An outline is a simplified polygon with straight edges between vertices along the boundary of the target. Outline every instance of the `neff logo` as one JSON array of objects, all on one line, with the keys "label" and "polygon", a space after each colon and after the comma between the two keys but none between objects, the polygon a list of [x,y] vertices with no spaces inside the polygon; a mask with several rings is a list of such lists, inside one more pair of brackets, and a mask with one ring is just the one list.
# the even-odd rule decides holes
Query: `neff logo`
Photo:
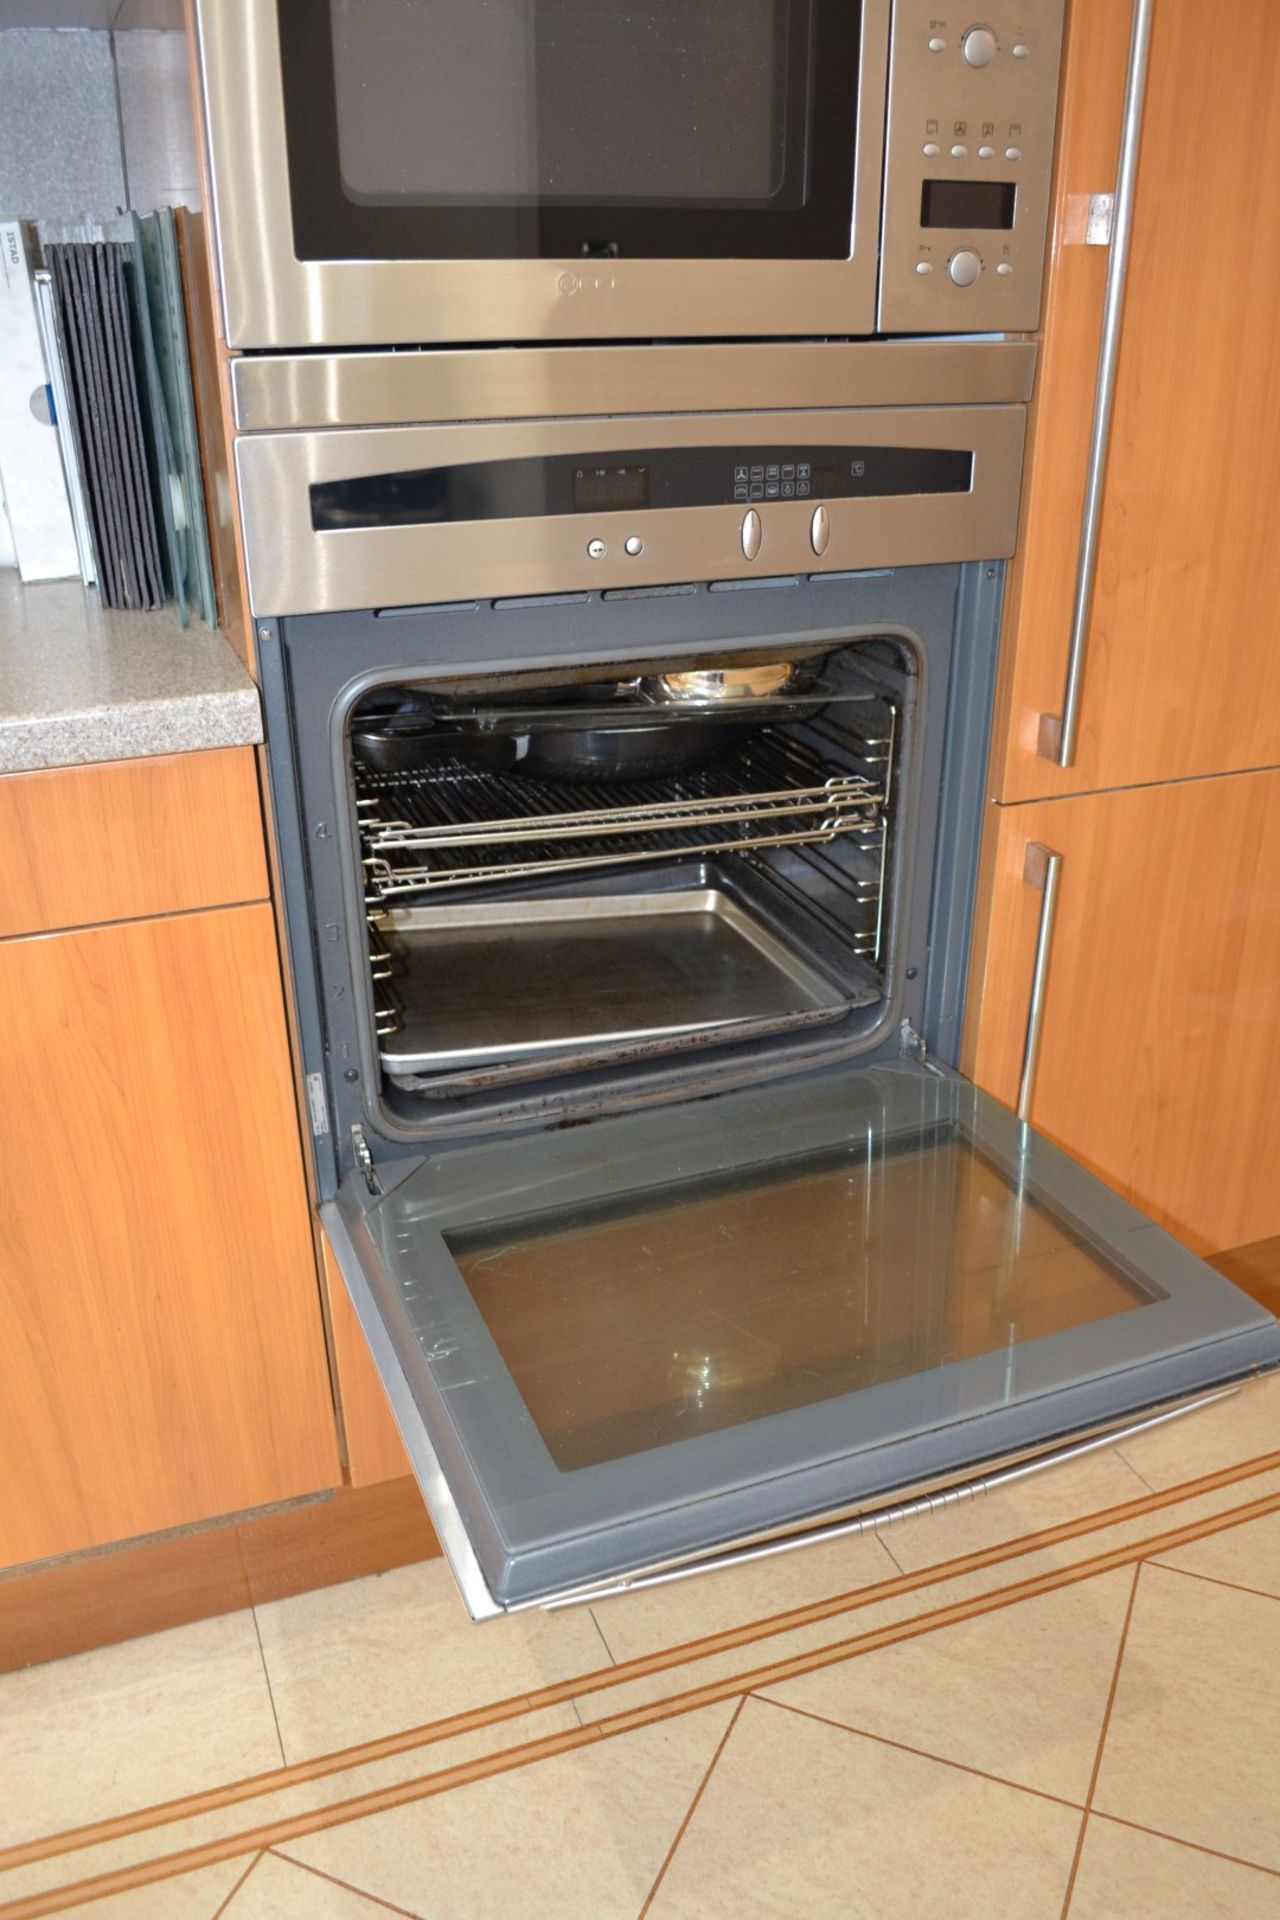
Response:
[{"label": "neff logo", "polygon": [[596,273],[581,274],[570,271],[561,272],[558,281],[558,289],[564,296],[570,296],[585,292],[611,292],[616,290],[617,284],[616,276],[612,274]]}]

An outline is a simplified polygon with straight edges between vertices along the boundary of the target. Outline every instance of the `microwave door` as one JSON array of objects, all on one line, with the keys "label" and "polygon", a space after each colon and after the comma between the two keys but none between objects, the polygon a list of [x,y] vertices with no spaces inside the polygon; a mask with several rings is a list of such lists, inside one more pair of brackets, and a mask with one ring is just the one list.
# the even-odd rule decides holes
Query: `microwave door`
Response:
[{"label": "microwave door", "polygon": [[709,1566],[739,1546],[866,1512],[1125,1422],[1280,1363],[1280,1327],[1273,1317],[1005,1109],[957,1076],[907,1063],[826,1073],[480,1147],[462,1147],[419,1163],[383,1195],[354,1178],[322,1215],[446,1552],[474,1617],[556,1601],[663,1569]]}]

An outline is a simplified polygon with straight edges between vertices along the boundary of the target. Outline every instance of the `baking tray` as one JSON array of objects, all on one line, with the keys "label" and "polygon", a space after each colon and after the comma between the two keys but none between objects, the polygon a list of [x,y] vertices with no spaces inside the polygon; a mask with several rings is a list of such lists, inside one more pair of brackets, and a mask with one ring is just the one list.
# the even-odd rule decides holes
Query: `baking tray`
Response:
[{"label": "baking tray", "polygon": [[378,916],[400,965],[394,985],[404,1021],[380,1042],[383,1070],[401,1076],[709,1031],[746,1037],[755,1027],[828,1013],[833,1020],[847,1009],[848,998],[717,887],[685,890],[397,909]]}]

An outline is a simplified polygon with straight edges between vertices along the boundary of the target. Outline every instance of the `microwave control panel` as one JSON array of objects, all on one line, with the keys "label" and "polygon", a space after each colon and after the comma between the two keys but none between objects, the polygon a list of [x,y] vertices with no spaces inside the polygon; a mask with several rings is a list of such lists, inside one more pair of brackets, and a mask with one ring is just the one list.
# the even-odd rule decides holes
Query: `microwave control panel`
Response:
[{"label": "microwave control panel", "polygon": [[879,329],[886,333],[1028,331],[1038,325],[1047,227],[1065,0],[979,0],[975,9],[960,11],[951,0],[896,0],[891,49],[879,294]]}]

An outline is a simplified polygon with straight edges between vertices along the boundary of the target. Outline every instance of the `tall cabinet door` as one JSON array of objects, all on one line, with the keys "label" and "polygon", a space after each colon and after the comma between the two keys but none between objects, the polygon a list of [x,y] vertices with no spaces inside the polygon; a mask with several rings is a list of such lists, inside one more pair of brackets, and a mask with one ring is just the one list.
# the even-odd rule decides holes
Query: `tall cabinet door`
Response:
[{"label": "tall cabinet door", "polygon": [[1034,962],[1046,894],[1027,878],[1029,847],[1060,855],[1038,1056],[1028,1116],[1037,1128],[1195,1250],[1208,1254],[1280,1232],[1280,769],[999,809],[988,945],[969,1003],[980,1017],[972,1064],[978,1083],[1012,1106],[1016,1102],[1024,1063]]},{"label": "tall cabinet door", "polygon": [[8,1012],[0,1061],[0,1107],[6,1118],[0,1239],[0,1565],[23,1562],[250,1508],[336,1485],[340,1472],[270,907],[266,902],[0,942],[0,1003]]},{"label": "tall cabinet door", "polygon": [[1114,185],[1131,9],[1112,0],[1073,0],[1066,57],[1054,238],[1021,550],[1012,574],[1006,635],[1008,722],[994,768],[994,793],[1005,802],[1280,763],[1280,650],[1274,642],[1280,568],[1274,504],[1280,479],[1280,356],[1276,352],[1276,313],[1280,298],[1280,222],[1275,215],[1275,184],[1280,175],[1280,35],[1273,0],[1225,0],[1211,13],[1176,1],[1155,6],[1130,261],[1075,765],[1063,771],[1037,750],[1041,714],[1061,715],[1108,251],[1084,244],[1087,197]]}]

